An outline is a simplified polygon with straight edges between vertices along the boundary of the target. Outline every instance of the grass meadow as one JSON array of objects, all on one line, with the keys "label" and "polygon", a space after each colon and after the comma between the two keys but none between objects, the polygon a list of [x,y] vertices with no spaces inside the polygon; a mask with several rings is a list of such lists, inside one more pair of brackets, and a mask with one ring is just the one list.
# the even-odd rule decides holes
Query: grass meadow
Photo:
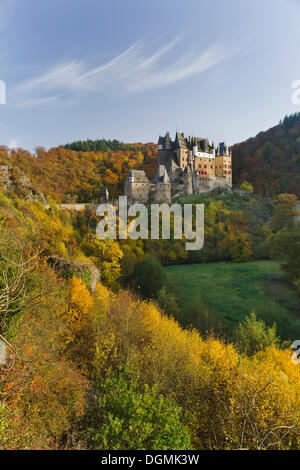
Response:
[{"label": "grass meadow", "polygon": [[[279,262],[271,261],[258,261],[246,263],[238,263],[226,262],[165,267],[167,278],[167,290],[175,296],[180,309],[180,317],[184,319],[185,324],[191,323],[197,325],[197,320],[191,314],[191,306],[198,302],[207,313],[213,317],[220,323],[225,334],[230,337],[235,326],[244,319],[246,315],[253,311],[268,324],[277,323],[278,331],[282,339],[287,340],[300,339],[300,301],[293,289],[287,284]],[[191,315],[191,321],[186,317]]]}]

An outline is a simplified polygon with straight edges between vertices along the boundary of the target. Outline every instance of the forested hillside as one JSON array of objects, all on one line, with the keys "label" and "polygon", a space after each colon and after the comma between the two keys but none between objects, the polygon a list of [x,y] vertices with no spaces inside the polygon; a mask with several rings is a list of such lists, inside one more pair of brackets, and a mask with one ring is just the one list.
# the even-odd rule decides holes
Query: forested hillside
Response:
[{"label": "forested hillside", "polygon": [[[155,147],[150,146],[141,151],[82,152],[63,148],[49,150],[37,149],[37,157],[18,149],[11,152],[1,149],[1,162],[10,166],[10,180],[0,188],[0,338],[7,348],[7,363],[0,365],[0,449],[257,449],[299,449],[300,400],[298,367],[291,361],[290,330],[284,330],[273,311],[255,315],[256,302],[249,289],[243,290],[242,270],[249,272],[252,284],[260,280],[257,272],[241,265],[237,279],[230,281],[220,302],[232,302],[231,314],[237,319],[229,333],[220,325],[222,318],[209,311],[199,282],[195,285],[196,299],[191,305],[174,296],[180,289],[169,290],[162,265],[199,263],[198,277],[203,279],[202,265],[211,261],[244,262],[255,259],[268,259],[273,256],[285,261],[280,277],[285,290],[294,289],[289,299],[278,312],[284,311],[284,323],[290,320],[293,335],[297,330],[297,295],[300,291],[299,227],[295,221],[297,197],[285,193],[272,200],[260,197],[247,190],[225,195],[217,191],[204,195],[192,196],[181,203],[205,203],[205,247],[202,251],[186,252],[183,240],[99,240],[96,235],[97,216],[87,210],[76,212],[60,210],[53,206],[48,209],[34,198],[40,190],[51,200],[62,200],[80,193],[80,187],[90,190],[115,178],[110,190],[117,192],[123,176],[130,166],[155,161]],[[236,303],[232,297],[240,292],[248,301]],[[101,280],[92,285],[92,271],[100,272]],[[212,295],[219,289],[216,275]],[[259,292],[262,303],[269,293]],[[87,179],[97,171],[97,180]],[[29,175],[32,187],[22,173]],[[233,282],[232,296],[227,295]]]},{"label": "forested hillside", "polygon": [[233,183],[239,184],[246,180],[252,183],[256,192],[263,195],[272,196],[281,193],[289,193],[296,194],[300,199],[300,113],[298,113],[287,117],[276,126],[265,132],[261,132],[257,136],[246,141],[233,146]]},{"label": "forested hillside", "polygon": [[101,152],[116,151],[120,150],[124,151],[129,150],[143,150],[146,144],[139,143],[135,143],[127,144],[129,143],[124,143],[116,139],[111,140],[103,139],[97,139],[95,140],[89,139],[81,142],[81,140],[72,142],[62,146],[67,149],[83,152]]},{"label": "forested hillside", "polygon": [[[143,301],[140,295],[121,288],[119,282],[122,251],[115,240],[100,241],[88,229],[91,214],[55,210],[45,210],[41,203],[27,201],[14,195],[9,197],[0,191],[0,267],[2,275],[0,281],[0,337],[7,347],[7,363],[0,366],[0,449],[179,449],[299,449],[300,398],[299,393],[300,385],[298,369],[291,360],[291,350],[281,346],[274,327],[268,328],[253,315],[239,326],[239,342],[235,345],[217,338],[215,334],[200,336],[199,331],[189,328],[185,330],[170,316],[165,315],[153,300]],[[94,263],[101,271],[102,281],[92,292],[88,281],[74,272],[57,273],[48,262],[54,256],[88,264]],[[154,285],[153,268],[160,269],[146,257],[139,274],[148,274]],[[140,277],[136,287],[145,287]]]},{"label": "forested hillside", "polygon": [[117,144],[112,144],[110,149],[109,144],[103,145],[105,150],[90,151],[72,150],[62,147],[52,148],[47,151],[41,147],[37,148],[35,156],[22,148],[10,151],[6,148],[1,146],[0,153],[0,164],[8,164],[13,175],[17,178],[23,173],[30,179],[31,183],[36,190],[44,194],[47,202],[88,202],[97,201],[100,187],[107,187],[112,198],[117,197],[120,193],[123,194],[123,184],[125,176],[131,168],[139,169],[143,167],[147,172],[150,178],[153,178],[156,170],[156,147],[152,144],[143,144],[129,145],[130,149],[125,146],[117,150]]},{"label": "forested hillside", "polygon": [[[295,194],[300,198],[300,112],[286,117],[276,126],[264,132],[260,132],[256,137],[250,138],[246,141],[233,146],[233,182],[238,185],[245,181],[249,181],[253,184],[256,193],[267,196],[272,196],[282,193],[290,193]],[[145,156],[145,147],[149,149],[149,143],[144,146],[141,144],[125,144],[116,140],[112,141],[107,141],[103,139],[94,141],[90,140],[82,142],[80,141],[65,145],[65,148],[80,151],[96,152],[123,151],[121,152],[132,151],[141,152]],[[152,176],[155,168],[156,149],[154,145],[150,145],[152,152],[152,173],[150,169],[150,176]],[[148,157],[142,162],[142,166],[149,171],[149,161]]]},{"label": "forested hillside", "polygon": [[[130,168],[144,169],[150,179],[154,178],[157,166],[157,154],[156,145],[152,143],[142,144],[126,144],[116,140],[100,139],[74,142],[61,147],[51,148],[47,151],[42,147],[37,147],[35,155],[21,148],[10,151],[5,147],[0,148],[0,164],[9,164],[13,174],[19,175],[23,173],[29,178],[33,187],[37,191],[43,193],[48,202],[91,202],[97,200],[98,192],[101,187],[107,187],[113,199],[123,192],[124,180]],[[295,114],[284,119],[279,125],[259,134],[255,137],[233,146],[233,184],[240,185],[244,180],[253,183],[255,193],[266,196],[272,196],[282,193],[292,193],[300,197],[300,114]]]}]

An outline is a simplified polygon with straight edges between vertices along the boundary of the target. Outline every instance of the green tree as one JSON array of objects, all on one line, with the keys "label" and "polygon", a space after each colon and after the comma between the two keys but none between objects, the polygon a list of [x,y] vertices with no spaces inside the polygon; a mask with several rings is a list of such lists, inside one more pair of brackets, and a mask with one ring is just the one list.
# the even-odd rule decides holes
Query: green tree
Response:
[{"label": "green tree", "polygon": [[229,247],[229,252],[234,262],[246,262],[250,260],[253,253],[248,233],[243,232],[238,230],[237,229],[232,238],[232,241]]},{"label": "green tree", "polygon": [[123,374],[117,375],[111,374],[97,387],[90,404],[86,417],[86,422],[81,435],[86,442],[85,446],[92,449],[129,450],[163,450],[170,449],[187,450],[191,448],[188,430],[182,423],[182,417],[181,410],[173,400],[166,398],[159,394],[156,388],[151,388],[146,385],[140,387],[133,379],[126,380]]},{"label": "green tree", "polygon": [[240,323],[237,329],[237,341],[240,351],[248,355],[254,355],[257,351],[262,350],[274,344],[279,344],[279,339],[277,336],[276,324],[274,323],[272,327],[267,327],[263,320],[256,319],[256,314],[252,312],[242,323]]},{"label": "green tree", "polygon": [[298,223],[295,228],[292,230],[286,228],[280,231],[273,237],[272,242],[271,254],[273,258],[282,259],[287,260],[282,266],[282,268],[286,274],[288,281],[293,284],[297,285],[300,278],[300,226]]},{"label": "green tree", "polygon": [[135,276],[135,287],[137,291],[141,293],[144,298],[148,299],[153,298],[157,298],[159,292],[163,286],[165,281],[165,274],[162,266],[155,256],[151,256],[146,258],[137,266]]},{"label": "green tree", "polygon": [[273,218],[272,223],[273,228],[276,232],[284,228],[293,228],[295,222],[295,217],[297,214],[297,205],[298,201],[296,196],[293,194],[280,194],[274,199],[275,209]]},{"label": "green tree", "polygon": [[167,291],[165,287],[163,287],[160,291],[157,300],[157,302],[160,307],[164,312],[177,318],[179,313],[179,309],[178,305],[176,301],[176,297]]},{"label": "green tree", "polygon": [[200,297],[196,297],[187,307],[187,308],[182,311],[180,315],[180,323],[186,327],[191,326],[195,327],[203,335],[205,335],[212,332],[221,329],[214,314]]}]

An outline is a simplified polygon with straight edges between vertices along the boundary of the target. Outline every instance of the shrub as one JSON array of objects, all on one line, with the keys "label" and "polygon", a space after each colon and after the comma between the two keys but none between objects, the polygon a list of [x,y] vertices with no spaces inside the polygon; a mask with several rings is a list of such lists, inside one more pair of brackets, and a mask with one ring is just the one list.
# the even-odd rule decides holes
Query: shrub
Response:
[{"label": "shrub", "polygon": [[243,191],[248,191],[252,193],[254,192],[254,190],[253,186],[250,182],[246,181],[245,181],[240,185],[240,189]]},{"label": "shrub", "polygon": [[257,320],[255,313],[251,313],[242,323],[240,323],[237,329],[237,341],[240,350],[248,355],[252,355],[257,352],[270,346],[279,343],[279,339],[276,335],[276,324],[274,323],[272,327],[267,327],[263,320]]},{"label": "shrub", "polygon": [[146,385],[139,387],[136,381],[130,379],[126,380],[124,375],[111,374],[95,389],[87,414],[83,434],[88,449],[135,450],[149,450],[153,449],[160,450],[172,449],[185,450],[190,449],[190,440],[188,430],[182,423],[182,415],[180,409],[173,400],[163,397],[155,387],[150,388]]},{"label": "shrub", "polygon": [[162,266],[156,257],[151,256],[144,259],[137,267],[135,275],[135,286],[137,291],[140,292],[143,297],[147,299],[153,298],[157,298],[159,292],[163,286],[165,281],[165,276],[164,271]]}]

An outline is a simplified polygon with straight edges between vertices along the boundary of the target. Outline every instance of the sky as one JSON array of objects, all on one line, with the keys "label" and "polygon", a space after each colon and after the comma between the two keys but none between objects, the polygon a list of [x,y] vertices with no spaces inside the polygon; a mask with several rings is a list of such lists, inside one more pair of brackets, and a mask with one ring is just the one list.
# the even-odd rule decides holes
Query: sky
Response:
[{"label": "sky", "polygon": [[208,138],[216,143],[224,140],[230,145],[244,140],[275,125],[287,114],[300,111],[300,106],[292,103],[292,83],[300,78],[300,0],[59,0],[0,0],[0,80],[6,84],[6,104],[0,104],[0,144],[34,150],[37,146],[52,147],[76,140],[104,138],[132,142],[156,142],[159,136],[169,130],[173,136],[177,130],[189,135]]}]

